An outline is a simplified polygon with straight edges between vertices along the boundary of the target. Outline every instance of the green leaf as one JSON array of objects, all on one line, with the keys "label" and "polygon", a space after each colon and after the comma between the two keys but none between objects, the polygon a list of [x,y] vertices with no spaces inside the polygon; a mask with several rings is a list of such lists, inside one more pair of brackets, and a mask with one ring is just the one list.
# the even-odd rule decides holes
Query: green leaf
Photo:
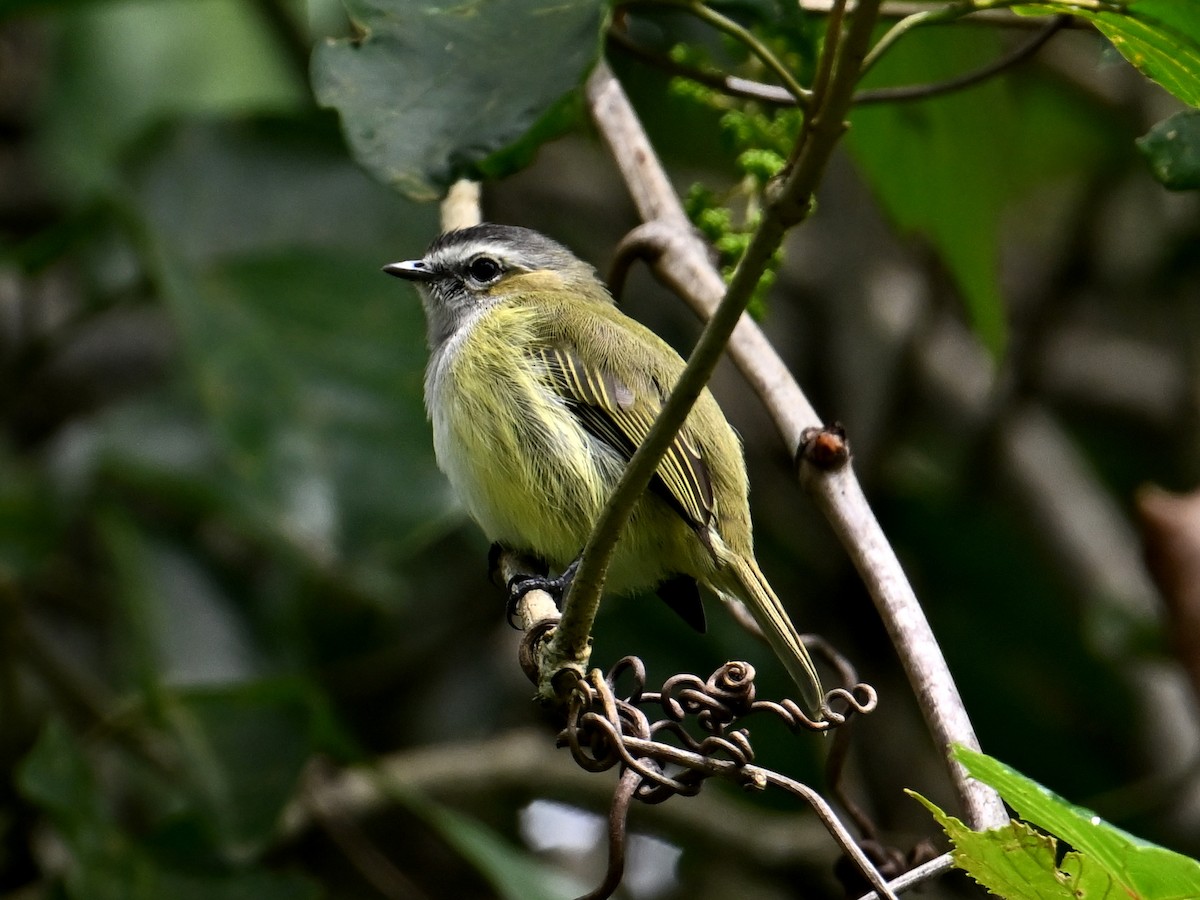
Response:
[{"label": "green leaf", "polygon": [[45,726],[37,742],[19,768],[16,781],[23,795],[36,805],[50,813],[61,827],[72,833],[104,816],[103,806],[90,765],[68,728],[61,720],[51,719]]},{"label": "green leaf", "polygon": [[242,514],[322,565],[348,557],[361,561],[447,513],[449,493],[435,466],[421,395],[426,353],[423,316],[415,291],[379,272],[382,263],[418,255],[436,230],[436,211],[399,202],[346,159],[332,124],[260,122],[178,129],[165,140],[162,153],[135,171],[135,204],[144,217],[158,281],[185,351],[186,371],[212,427],[213,438],[241,488]]},{"label": "green leaf", "polygon": [[[1008,126],[1017,120],[1011,97],[999,82],[991,82],[974,90],[923,103],[866,107],[853,112],[849,147],[887,210],[902,231],[914,231],[929,237],[961,288],[971,322],[980,339],[998,356],[1006,340],[1005,314],[998,284],[998,230],[1000,213],[1011,191],[1008,168],[994,163],[1015,152],[1015,133]],[[906,84],[938,81],[972,67],[999,48],[994,38],[969,38],[944,30],[914,34],[887,56],[874,74],[882,81]]]},{"label": "green leaf", "polygon": [[63,190],[74,196],[110,182],[118,162],[156,123],[179,116],[237,114],[298,109],[308,100],[301,84],[289,68],[277,43],[251,5],[238,0],[179,0],[156,3],[126,1],[86,6],[65,17],[58,58],[62,62],[47,103],[46,140],[54,162],[46,167]]},{"label": "green leaf", "polygon": [[62,496],[55,494],[49,481],[39,469],[29,461],[0,447],[0,582],[8,578],[16,580],[33,571],[61,551],[69,518],[63,509]]},{"label": "green leaf", "polygon": [[237,862],[254,857],[275,836],[281,811],[294,794],[302,768],[312,752],[310,736],[313,704],[302,681],[277,681],[245,684],[229,688],[185,691],[174,694],[164,709],[166,722],[179,747],[185,789],[207,830],[211,844],[220,848],[223,859]]},{"label": "green leaf", "polygon": [[1119,9],[1088,9],[1083,4],[1051,3],[1017,7],[1019,12],[1035,15],[1067,13],[1092,21],[1129,62],[1178,98],[1193,106],[1200,106],[1200,5],[1186,0],[1131,0]]},{"label": "green leaf", "polygon": [[338,110],[354,157],[377,178],[416,200],[435,199],[454,179],[465,176],[498,177],[527,164],[537,146],[571,123],[576,102],[572,97],[599,55],[609,5],[595,0],[459,0],[416,4],[394,0],[351,0],[346,4],[362,36],[352,40],[330,41],[316,48],[312,68],[314,91],[320,104]]},{"label": "green leaf", "polygon": [[[866,105],[853,110],[847,142],[852,155],[890,217],[902,232],[919,234],[931,242],[960,289],[975,333],[997,355],[1006,340],[1006,315],[998,283],[1000,226],[1008,204],[1037,184],[1066,172],[1081,172],[1111,145],[1107,132],[1112,126],[1046,84],[1028,88],[1007,79],[994,79],[971,89],[920,102]],[[957,28],[917,30],[904,38],[869,75],[869,86],[934,83],[964,72],[994,58],[1001,51],[995,35]]]},{"label": "green leaf", "polygon": [[[957,745],[953,755],[974,778],[992,786],[1023,819],[1050,834],[1043,834],[1016,820],[1003,827],[977,833],[914,792],[908,792],[928,808],[953,841],[955,863],[993,893],[1003,897],[1038,900],[1074,900],[1078,898],[1128,898],[1132,900],[1193,900],[1200,895],[1200,862],[1149,843],[1113,827],[1088,810],[1075,806],[1000,762],[981,753]],[[1057,863],[1060,839],[1072,847]]]},{"label": "green leaf", "polygon": [[1090,810],[1069,803],[1051,791],[995,759],[963,747],[955,747],[954,754],[971,776],[995,788],[1022,818],[1068,842],[1082,857],[1102,867],[1129,896],[1153,900],[1192,900],[1200,895],[1200,862],[1135,837],[1105,822]]},{"label": "green leaf", "polygon": [[1189,190],[1200,189],[1200,110],[1184,110],[1158,123],[1145,135],[1137,140],[1137,146],[1150,164],[1155,178],[1168,188],[1174,190]]},{"label": "green leaf", "polygon": [[981,885],[996,895],[1027,900],[1076,900],[1089,897],[1105,897],[1112,888],[1112,879],[1100,869],[1081,867],[1078,854],[1068,853],[1060,868],[1056,864],[1056,841],[1015,820],[1004,827],[984,832],[976,832],[917,793],[909,791],[910,795],[926,806],[953,842],[955,863]]}]

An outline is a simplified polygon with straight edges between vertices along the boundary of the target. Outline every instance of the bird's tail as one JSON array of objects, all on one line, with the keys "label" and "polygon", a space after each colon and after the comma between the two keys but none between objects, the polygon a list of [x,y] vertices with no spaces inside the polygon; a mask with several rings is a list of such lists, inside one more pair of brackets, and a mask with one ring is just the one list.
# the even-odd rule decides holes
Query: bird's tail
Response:
[{"label": "bird's tail", "polygon": [[719,571],[713,585],[721,593],[735,597],[749,610],[771,648],[782,662],[797,686],[810,710],[820,714],[825,708],[825,694],[813,662],[781,602],[752,558],[746,558],[722,546],[716,552]]}]

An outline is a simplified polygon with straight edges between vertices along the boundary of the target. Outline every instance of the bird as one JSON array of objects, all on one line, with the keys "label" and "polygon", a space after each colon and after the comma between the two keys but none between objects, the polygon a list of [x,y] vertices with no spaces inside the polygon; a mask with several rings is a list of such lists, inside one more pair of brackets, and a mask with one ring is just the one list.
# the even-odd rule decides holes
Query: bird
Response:
[{"label": "bird", "polygon": [[[496,545],[538,558],[557,571],[570,571],[634,451],[643,441],[686,364],[677,352],[654,332],[620,310],[594,268],[558,242],[534,230],[511,225],[484,223],[440,234],[420,258],[388,264],[382,271],[415,284],[422,298],[430,353],[423,384],[437,462],[473,519]],[[701,584],[727,603],[743,603],[813,711],[825,711],[825,697],[816,668],[786,610],[755,560],[748,496],[749,488],[741,441],[706,387],[664,456],[617,543],[605,587],[614,594],[653,589],[692,626],[705,630]]]}]

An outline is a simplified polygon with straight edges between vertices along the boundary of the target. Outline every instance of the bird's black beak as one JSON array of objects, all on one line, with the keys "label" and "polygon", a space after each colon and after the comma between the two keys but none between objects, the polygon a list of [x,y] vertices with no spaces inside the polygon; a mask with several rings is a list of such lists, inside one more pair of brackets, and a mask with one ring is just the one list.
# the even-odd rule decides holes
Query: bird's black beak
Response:
[{"label": "bird's black beak", "polygon": [[419,259],[392,263],[382,267],[382,271],[393,276],[411,281],[426,282],[434,279],[436,274],[425,261]]}]

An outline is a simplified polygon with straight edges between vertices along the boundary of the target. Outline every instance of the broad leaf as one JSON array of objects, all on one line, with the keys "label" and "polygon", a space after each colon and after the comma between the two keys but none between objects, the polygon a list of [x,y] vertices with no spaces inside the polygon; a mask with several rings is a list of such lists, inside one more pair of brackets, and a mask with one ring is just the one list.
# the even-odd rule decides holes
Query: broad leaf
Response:
[{"label": "broad leaf", "polygon": [[909,793],[928,808],[953,842],[955,863],[991,893],[999,896],[1024,900],[1072,900],[1109,897],[1113,884],[1112,877],[1097,867],[1081,865],[1077,854],[1068,853],[1060,866],[1056,865],[1057,841],[1021,823],[1012,820],[1007,826],[984,832],[975,832],[958,819],[948,815],[921,795]]},{"label": "broad leaf", "polygon": [[382,181],[416,200],[434,199],[455,179],[466,175],[496,177],[527,164],[538,145],[573,121],[577,90],[599,54],[608,5],[594,0],[493,0],[487,3],[433,2],[418,4],[397,0],[348,0],[347,7],[362,37],[328,42],[316,48],[312,69],[314,89],[320,104],[338,110],[348,142],[357,160]]},{"label": "broad leaf", "polygon": [[1137,146],[1148,161],[1156,178],[1166,187],[1175,190],[1200,189],[1200,110],[1184,110],[1158,123],[1145,135],[1137,140]]},{"label": "broad leaf", "polygon": [[[958,746],[953,754],[973,777],[995,788],[1024,820],[1049,834],[1043,834],[1018,821],[986,832],[975,832],[919,795],[912,794],[931,811],[953,841],[955,862],[988,890],[1002,897],[1041,900],[1073,900],[1077,898],[1127,898],[1131,900],[1193,900],[1200,895],[1200,862],[1149,843],[1117,829],[1087,809],[1075,806],[995,759]],[[1058,861],[1060,839],[1072,848]]]},{"label": "broad leaf", "polygon": [[437,228],[431,210],[417,211],[380,188],[337,153],[336,138],[281,123],[259,122],[229,127],[191,127],[177,130],[155,162],[138,170],[136,200],[152,227],[159,281],[186,354],[188,370],[222,453],[243,486],[246,512],[321,563],[347,555],[366,557],[385,540],[394,543],[447,510],[447,487],[435,468],[420,390],[426,353],[423,315],[413,290],[379,273],[381,264],[420,253]]},{"label": "broad leaf", "polygon": [[[1006,316],[998,282],[1001,217],[1011,203],[1040,182],[1085,168],[1110,146],[1108,123],[1049,85],[1028,86],[1008,79],[994,79],[971,89],[925,101],[860,106],[852,112],[848,147],[889,215],[902,232],[914,232],[929,240],[960,288],[974,331],[995,355],[1002,350],[1006,337]],[[994,57],[1001,51],[995,35],[961,28],[919,30],[905,37],[870,74],[868,86],[935,83],[969,70]]]},{"label": "broad leaf", "polygon": [[242,685],[216,690],[193,690],[173,695],[165,711],[170,730],[177,743],[188,793],[212,843],[226,859],[237,860],[258,854],[275,835],[281,812],[296,790],[302,768],[310,755],[312,705],[302,683],[281,681]]},{"label": "broad leaf", "polygon": [[1038,15],[1069,13],[1092,21],[1130,63],[1181,100],[1193,106],[1200,106],[1200,4],[1186,0],[1131,0],[1119,9],[1088,9],[1089,4],[1052,3],[1018,7],[1019,12]]},{"label": "broad leaf", "polygon": [[1022,818],[1067,842],[1083,857],[1102,867],[1129,896],[1158,900],[1192,900],[1200,895],[1200,862],[1137,838],[1110,825],[1089,810],[1069,803],[1046,788],[991,757],[958,746],[953,753],[971,776],[995,788]]}]

